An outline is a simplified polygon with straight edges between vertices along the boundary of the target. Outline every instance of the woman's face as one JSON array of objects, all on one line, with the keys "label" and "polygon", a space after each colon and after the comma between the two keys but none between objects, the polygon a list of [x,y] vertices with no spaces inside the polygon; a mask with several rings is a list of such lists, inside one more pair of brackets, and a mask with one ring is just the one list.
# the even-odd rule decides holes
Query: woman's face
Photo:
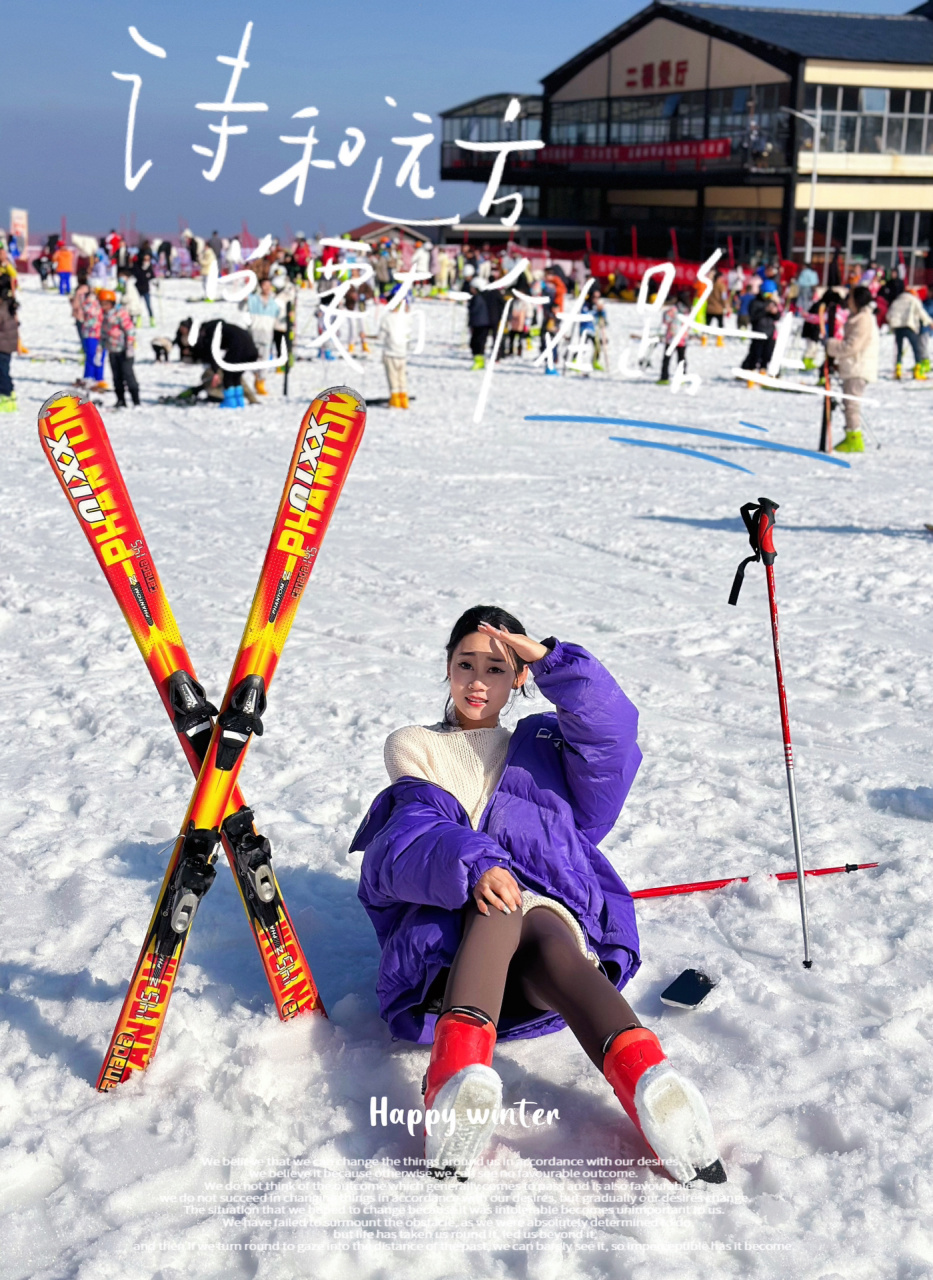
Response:
[{"label": "woman's face", "polygon": [[524,684],[527,674],[527,669],[516,675],[513,658],[496,640],[476,631],[463,638],[454,650],[448,668],[451,695],[459,725],[465,729],[495,727],[512,690]]}]

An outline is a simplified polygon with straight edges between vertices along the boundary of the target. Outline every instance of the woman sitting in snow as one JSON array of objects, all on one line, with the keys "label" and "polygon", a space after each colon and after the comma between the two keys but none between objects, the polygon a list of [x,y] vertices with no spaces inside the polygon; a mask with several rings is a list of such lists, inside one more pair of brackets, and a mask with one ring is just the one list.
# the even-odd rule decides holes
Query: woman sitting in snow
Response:
[{"label": "woman sitting in snow", "polygon": [[[434,1175],[464,1178],[492,1136],[502,1083],[491,1065],[495,1040],[537,1037],[569,1026],[669,1174],[680,1182],[725,1180],[706,1107],[696,1088],[670,1066],[654,1033],[643,1027],[620,991],[640,964],[632,898],[596,843],[612,830],[642,757],[636,742],[637,711],[605,668],[583,648],[556,640],[535,643],[515,618],[498,607],[475,606],[457,620],[447,644],[448,709],[443,723],[398,729],[386,741],[385,758],[391,784],[374,802],[351,847],[364,850],[359,893],[383,948],[377,993],[392,1035],[433,1046],[425,1081],[425,1161]],[[499,715],[517,689],[523,693],[528,671],[557,712],[522,718],[513,732],[499,725]],[[486,1114],[486,1123],[472,1123],[466,1109]]]}]

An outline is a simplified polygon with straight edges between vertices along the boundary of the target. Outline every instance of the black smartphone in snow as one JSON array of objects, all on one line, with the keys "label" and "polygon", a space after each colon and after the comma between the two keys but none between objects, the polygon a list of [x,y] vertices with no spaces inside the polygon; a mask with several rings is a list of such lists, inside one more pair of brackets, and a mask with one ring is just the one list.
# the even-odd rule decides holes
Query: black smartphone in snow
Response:
[{"label": "black smartphone in snow", "polygon": [[688,1009],[696,1008],[717,984],[707,975],[694,969],[686,969],[661,993],[660,999],[664,1003],[673,1007]]}]

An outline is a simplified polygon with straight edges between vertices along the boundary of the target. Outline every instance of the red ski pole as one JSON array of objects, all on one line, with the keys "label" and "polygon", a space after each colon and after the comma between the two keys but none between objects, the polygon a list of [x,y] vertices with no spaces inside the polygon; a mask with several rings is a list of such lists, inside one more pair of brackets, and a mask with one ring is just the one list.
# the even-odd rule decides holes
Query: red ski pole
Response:
[{"label": "red ski pole", "polygon": [[[636,899],[655,898],[711,891],[733,884],[749,882],[750,876],[734,876],[725,878],[701,882],[690,882],[631,891],[631,898]],[[850,872],[878,867],[878,863],[847,864],[843,866],[808,870],[804,872],[805,876],[819,876]],[[797,871],[776,873],[773,878],[779,881],[793,880],[797,878]]]},{"label": "red ski pole", "polygon": [[773,566],[776,553],[773,543],[773,532],[778,504],[760,497],[758,504],[749,503],[742,505],[741,512],[754,554],[742,562],[737,570],[729,600],[732,605],[736,604],[744,576],[745,567],[748,563],[763,561],[766,569],[771,624],[784,748],[785,760],[804,944],[804,967],[811,968],[809,935],[804,872],[800,839],[792,746],[781,658]]}]

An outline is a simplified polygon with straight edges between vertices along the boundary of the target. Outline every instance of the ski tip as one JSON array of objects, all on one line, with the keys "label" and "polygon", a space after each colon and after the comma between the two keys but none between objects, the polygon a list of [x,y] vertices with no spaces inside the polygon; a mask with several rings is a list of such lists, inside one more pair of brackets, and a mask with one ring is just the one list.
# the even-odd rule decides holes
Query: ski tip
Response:
[{"label": "ski tip", "polygon": [[65,400],[74,401],[76,405],[88,404],[92,403],[89,394],[81,388],[72,387],[54,392],[40,407],[37,417],[40,422],[50,415],[55,406]]},{"label": "ski tip", "polygon": [[339,385],[328,387],[317,394],[314,398],[315,401],[325,401],[332,396],[347,396],[352,397],[357,401],[359,410],[365,413],[367,408],[365,399],[359,392],[348,386]]}]

